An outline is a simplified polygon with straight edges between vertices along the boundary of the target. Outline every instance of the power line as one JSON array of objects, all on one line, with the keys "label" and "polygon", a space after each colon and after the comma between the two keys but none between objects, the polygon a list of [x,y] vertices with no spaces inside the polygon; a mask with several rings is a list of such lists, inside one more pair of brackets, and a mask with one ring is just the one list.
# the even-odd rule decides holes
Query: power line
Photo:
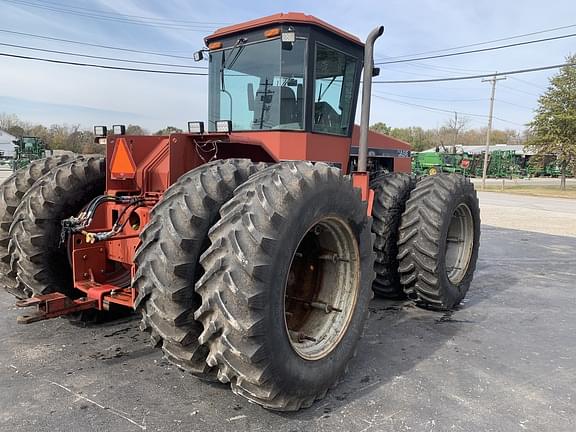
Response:
[{"label": "power line", "polygon": [[[487,73],[491,71],[487,69],[479,69],[461,68],[450,66],[440,66],[427,63],[406,63],[401,66],[407,65],[414,68],[435,70],[445,72],[459,72],[457,73],[466,72],[478,72]],[[386,58],[387,61],[390,58]]]},{"label": "power line", "polygon": [[527,45],[531,44],[563,39],[576,36],[576,33],[574,33],[559,36],[527,41],[510,44],[478,49],[457,52],[455,53],[442,54],[429,56],[411,58],[400,60],[394,60],[375,63],[377,65],[381,65],[402,63],[441,58],[457,56],[503,49],[508,48]]},{"label": "power line", "polygon": [[[512,75],[546,70],[555,69],[566,66],[576,66],[576,63],[565,63],[554,65],[516,70],[490,74],[485,74],[465,76],[429,79],[407,80],[372,81],[376,84],[398,84],[421,83],[444,82],[451,81],[468,80],[482,78],[493,77],[505,75]],[[28,56],[17,55],[8,53],[0,53],[0,56],[16,58],[30,60],[72,65],[117,70],[121,70],[137,72],[183,75],[205,76],[208,73],[186,72],[160,70],[156,70],[132,68],[127,68],[87,63],[73,62]]]},{"label": "power line", "polygon": [[[372,95],[377,98],[395,103],[401,104],[418,108],[431,111],[454,114],[455,110],[444,109],[435,107],[407,102],[389,98],[376,94]],[[464,112],[457,110],[458,113],[467,116],[482,118],[488,118],[489,115]],[[520,126],[525,126],[522,124],[518,123],[501,118],[494,116],[493,118],[498,120],[504,122]]]},{"label": "power line", "polygon": [[503,103],[508,105],[513,106],[527,110],[533,111],[534,109],[533,107],[529,107],[521,105],[504,100],[500,99],[497,99],[498,104],[499,103]]},{"label": "power line", "polygon": [[[82,10],[90,12],[99,13],[99,14],[116,16],[128,18],[134,18],[146,20],[157,21],[168,23],[202,24],[227,25],[231,24],[228,22],[210,22],[196,21],[176,19],[170,18],[170,19],[136,15],[122,14],[118,13],[106,12],[101,10],[97,10],[83,7],[70,5],[64,5],[61,3],[51,1],[43,0],[42,3],[47,3],[51,4],[55,6],[68,8]],[[29,3],[39,3],[37,2],[29,1]]]},{"label": "power line", "polygon": [[58,54],[72,56],[88,58],[105,60],[128,63],[149,65],[162,66],[175,67],[179,68],[202,69],[206,70],[206,67],[165,63],[142,61],[124,59],[86,54],[74,53],[63,51],[46,49],[33,47],[4,43],[0,43],[0,46],[5,46],[15,48]]},{"label": "power line", "polygon": [[43,40],[47,40],[87,46],[107,49],[125,52],[128,52],[144,54],[173,58],[192,60],[186,56],[174,55],[142,50],[133,49],[93,43],[84,42],[41,35],[4,29],[0,29],[0,32],[5,33],[35,38]]},{"label": "power line", "polygon": [[99,14],[76,11],[60,7],[54,7],[41,4],[37,4],[19,0],[0,0],[6,3],[45,10],[51,12],[61,13],[76,16],[111,22],[116,22],[126,24],[144,26],[154,28],[175,29],[185,31],[200,32],[204,32],[213,30],[213,27],[208,27],[205,25],[198,24],[193,26],[191,25],[173,24],[165,24],[149,22],[138,20],[128,19],[103,15]]},{"label": "power line", "polygon": [[52,63],[96,68],[114,70],[149,73],[161,74],[195,76],[207,76],[209,73],[197,72],[190,72],[174,71],[160,70],[144,69],[123,67],[106,65],[66,61],[60,60],[26,56],[0,52],[0,56],[21,59],[39,61]]},{"label": "power line", "polygon": [[576,66],[576,63],[565,63],[561,64],[539,67],[502,72],[494,74],[483,74],[464,76],[429,79],[405,80],[395,80],[373,81],[373,83],[384,84],[400,84],[425,83],[456,81],[467,80],[491,77],[495,76],[520,74],[540,71],[560,68],[566,66]]},{"label": "power line", "polygon": [[404,98],[422,100],[426,100],[440,102],[474,102],[485,101],[488,99],[482,98],[459,99],[445,99],[431,98],[412,96],[408,96],[389,92],[379,91],[379,94],[384,94]]},{"label": "power line", "polygon": [[538,85],[526,80],[521,79],[516,77],[510,77],[513,79],[517,81],[521,82],[525,84],[536,88],[540,90],[542,90],[545,85]]},{"label": "power line", "polygon": [[516,39],[524,37],[556,31],[576,27],[576,24],[567,25],[538,31],[503,38],[482,42],[475,43],[448,48],[403,55],[390,57],[387,59],[398,59],[403,58],[437,53],[478,46],[499,42]]},{"label": "power line", "polygon": [[515,92],[521,93],[532,96],[537,97],[541,97],[538,94],[530,92],[512,87],[506,85],[502,85],[500,86],[509,91],[511,90]]},{"label": "power line", "polygon": [[397,73],[403,75],[407,75],[423,77],[432,78],[438,78],[442,76],[435,75],[431,75],[427,73],[422,73],[410,71],[408,71],[404,69],[390,69],[386,68],[385,71],[390,74],[395,74]]}]

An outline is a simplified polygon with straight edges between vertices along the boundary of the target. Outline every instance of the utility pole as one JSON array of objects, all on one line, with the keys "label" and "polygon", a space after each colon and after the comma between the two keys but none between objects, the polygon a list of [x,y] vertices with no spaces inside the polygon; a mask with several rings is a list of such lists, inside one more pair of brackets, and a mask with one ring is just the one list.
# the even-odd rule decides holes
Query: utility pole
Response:
[{"label": "utility pole", "polygon": [[458,137],[458,114],[455,110],[454,114],[455,118],[454,119],[454,148],[456,148]]},{"label": "utility pole", "polygon": [[483,167],[482,186],[482,190],[485,190],[486,179],[487,175],[491,136],[493,117],[493,111],[495,94],[496,84],[497,81],[507,79],[503,76],[498,78],[496,74],[492,78],[486,79],[482,79],[482,82],[491,82],[492,84],[490,102],[489,116],[487,132],[486,137],[486,144],[484,160]]}]

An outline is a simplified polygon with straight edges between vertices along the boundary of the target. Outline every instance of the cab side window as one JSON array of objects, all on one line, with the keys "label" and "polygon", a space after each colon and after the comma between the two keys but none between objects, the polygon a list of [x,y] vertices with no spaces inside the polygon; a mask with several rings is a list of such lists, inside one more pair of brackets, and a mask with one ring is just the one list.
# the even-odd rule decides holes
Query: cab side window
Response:
[{"label": "cab side window", "polygon": [[354,87],[354,76],[356,68],[356,59],[330,47],[317,43],[315,61],[315,75],[313,131],[318,132],[345,136],[349,134],[350,120]]}]

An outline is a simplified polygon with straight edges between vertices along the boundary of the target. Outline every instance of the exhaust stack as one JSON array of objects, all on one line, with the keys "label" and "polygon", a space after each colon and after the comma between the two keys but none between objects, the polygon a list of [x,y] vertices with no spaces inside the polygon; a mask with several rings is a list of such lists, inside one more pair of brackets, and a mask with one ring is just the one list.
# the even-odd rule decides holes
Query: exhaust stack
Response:
[{"label": "exhaust stack", "polygon": [[369,34],[365,42],[364,57],[363,84],[361,115],[358,163],[357,172],[365,172],[367,168],[368,137],[371,97],[372,80],[374,68],[373,59],[373,50],[375,42],[384,32],[384,26],[379,26],[372,30]]}]

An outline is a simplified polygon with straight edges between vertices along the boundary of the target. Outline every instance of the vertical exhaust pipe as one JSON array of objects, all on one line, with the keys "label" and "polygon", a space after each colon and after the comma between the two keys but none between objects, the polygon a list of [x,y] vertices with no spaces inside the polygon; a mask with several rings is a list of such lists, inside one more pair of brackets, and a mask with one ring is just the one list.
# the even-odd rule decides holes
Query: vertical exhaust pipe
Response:
[{"label": "vertical exhaust pipe", "polygon": [[373,54],[375,41],[384,33],[384,26],[378,26],[369,33],[365,43],[364,55],[363,86],[361,113],[360,134],[357,172],[366,172],[367,168],[368,136],[369,129],[372,80],[374,67]]}]

